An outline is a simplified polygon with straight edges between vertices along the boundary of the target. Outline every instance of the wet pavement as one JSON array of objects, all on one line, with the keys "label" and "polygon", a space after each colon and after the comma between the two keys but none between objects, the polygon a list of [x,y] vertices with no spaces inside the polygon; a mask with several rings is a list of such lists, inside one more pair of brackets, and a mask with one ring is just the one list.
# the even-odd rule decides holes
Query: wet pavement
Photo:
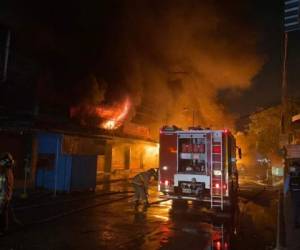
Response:
[{"label": "wet pavement", "polygon": [[[90,250],[97,249],[200,249],[206,250],[211,249],[222,250],[229,249],[254,250],[274,248],[276,237],[276,228],[277,198],[275,190],[253,182],[246,182],[242,180],[238,208],[233,216],[227,213],[215,213],[197,204],[172,204],[172,200],[154,204],[149,208],[145,210],[141,207],[136,211],[132,206],[132,192],[105,194],[107,190],[118,191],[131,191],[130,185],[125,182],[106,184],[97,187],[96,193],[64,195],[54,198],[48,196],[32,201],[28,204],[15,204],[15,216],[27,226],[23,227],[16,224],[12,225],[10,234],[0,239],[0,249],[41,249],[45,250],[78,249]],[[150,203],[160,199],[155,186],[150,189]]]}]

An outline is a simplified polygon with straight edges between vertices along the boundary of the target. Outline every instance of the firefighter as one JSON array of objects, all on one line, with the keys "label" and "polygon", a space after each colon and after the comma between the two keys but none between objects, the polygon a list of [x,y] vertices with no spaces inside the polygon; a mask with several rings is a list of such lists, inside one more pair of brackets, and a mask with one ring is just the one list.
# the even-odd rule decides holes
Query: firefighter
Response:
[{"label": "firefighter", "polygon": [[157,174],[155,169],[152,168],[148,170],[140,173],[135,176],[132,181],[132,185],[134,190],[134,198],[135,208],[137,209],[140,202],[144,203],[144,207],[148,207],[149,206],[148,197],[148,192],[149,184],[153,176],[153,178],[157,178]]},{"label": "firefighter", "polygon": [[10,153],[4,153],[0,158],[0,236],[5,234],[7,230],[8,226],[8,213],[10,202],[12,198],[13,188],[13,184],[14,180],[12,166],[13,168],[14,161]]}]

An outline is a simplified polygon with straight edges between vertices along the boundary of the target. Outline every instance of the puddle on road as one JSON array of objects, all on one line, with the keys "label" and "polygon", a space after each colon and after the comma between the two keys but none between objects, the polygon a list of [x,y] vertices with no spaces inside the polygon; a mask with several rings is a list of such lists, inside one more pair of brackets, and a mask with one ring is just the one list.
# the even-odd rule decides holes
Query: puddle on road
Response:
[{"label": "puddle on road", "polygon": [[[105,246],[105,249],[137,249],[146,250],[159,249],[220,250],[264,250],[271,245],[274,241],[276,225],[276,211],[277,209],[275,200],[266,194],[262,193],[257,196],[259,190],[244,192],[239,204],[239,208],[234,216],[230,217],[225,213],[220,213],[216,216],[208,209],[195,206],[191,203],[186,206],[172,207],[172,201],[163,202],[154,205],[145,211],[141,208],[137,211],[134,210],[131,202],[113,204],[101,209],[97,210],[97,216],[101,216],[101,221],[97,233],[92,233],[96,237],[91,239],[96,240]],[[159,200],[158,196],[154,197],[155,192],[150,201]],[[254,195],[257,198],[251,200]]]},{"label": "puddle on road", "polygon": [[230,241],[231,234],[234,230],[232,226],[232,219],[216,218],[212,219],[211,216],[204,212],[205,209],[196,208],[196,209],[191,206],[173,209],[171,200],[154,206],[147,210],[146,215],[143,216],[141,212],[138,212],[136,218],[142,227],[147,228],[147,233],[143,235],[143,239],[141,242],[141,238],[134,240],[127,245],[126,249],[187,249],[192,250],[194,249],[229,250],[231,242]]},{"label": "puddle on road", "polygon": [[248,203],[240,202],[240,217],[239,234],[237,238],[237,243],[238,249],[252,250],[253,249],[271,249],[275,247],[276,235],[277,204],[275,200],[271,200],[267,206],[251,201],[246,202]]},{"label": "puddle on road", "polygon": [[[230,217],[223,213],[215,216],[208,210],[192,204],[172,208],[172,202],[168,201],[153,205],[144,212],[142,208],[136,212],[128,201],[115,203],[100,207],[64,220],[43,227],[39,227],[39,231],[35,230],[26,235],[26,250],[35,245],[48,243],[49,247],[56,246],[50,249],[135,249],[147,250],[158,249],[221,250],[256,250],[265,249],[274,242],[277,203],[267,195],[258,197],[255,201],[246,199],[244,195],[239,204],[240,211],[234,217]],[[56,242],[50,242],[54,234]],[[266,203],[265,199],[271,200]],[[24,242],[22,235],[22,243]]]},{"label": "puddle on road", "polygon": [[242,250],[264,249],[273,245],[276,226],[276,203],[273,199],[269,203],[262,202],[262,204],[248,200],[247,203],[241,202],[234,216],[230,217],[229,214],[221,213],[214,215],[205,209],[196,208],[191,205],[185,207],[173,208],[171,201],[165,202],[151,207],[146,213],[146,218],[140,215],[136,218],[141,224],[139,225],[147,227],[147,232],[136,242],[133,240],[130,245],[133,249],[137,248],[142,249],[187,249],[191,250],[195,249],[204,250],[231,250],[235,249]]}]

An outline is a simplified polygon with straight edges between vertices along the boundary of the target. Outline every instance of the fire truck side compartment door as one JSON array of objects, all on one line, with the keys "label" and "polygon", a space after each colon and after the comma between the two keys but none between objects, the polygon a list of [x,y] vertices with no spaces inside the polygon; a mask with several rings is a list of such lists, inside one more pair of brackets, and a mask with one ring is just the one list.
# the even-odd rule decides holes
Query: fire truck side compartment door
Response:
[{"label": "fire truck side compartment door", "polygon": [[165,132],[160,134],[160,141],[159,162],[160,170],[159,175],[160,181],[164,181],[168,180],[172,186],[173,181],[173,177],[177,170],[177,133],[174,132],[170,133]]}]

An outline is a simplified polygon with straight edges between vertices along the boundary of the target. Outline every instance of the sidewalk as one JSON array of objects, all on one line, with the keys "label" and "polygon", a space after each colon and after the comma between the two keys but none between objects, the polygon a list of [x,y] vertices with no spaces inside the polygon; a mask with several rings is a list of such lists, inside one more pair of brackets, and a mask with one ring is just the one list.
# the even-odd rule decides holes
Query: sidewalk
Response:
[{"label": "sidewalk", "polygon": [[293,209],[290,193],[287,193],[289,194],[285,197],[284,198],[284,219],[285,227],[286,245],[286,249],[289,250],[300,250],[300,229],[296,229],[294,228]]}]

